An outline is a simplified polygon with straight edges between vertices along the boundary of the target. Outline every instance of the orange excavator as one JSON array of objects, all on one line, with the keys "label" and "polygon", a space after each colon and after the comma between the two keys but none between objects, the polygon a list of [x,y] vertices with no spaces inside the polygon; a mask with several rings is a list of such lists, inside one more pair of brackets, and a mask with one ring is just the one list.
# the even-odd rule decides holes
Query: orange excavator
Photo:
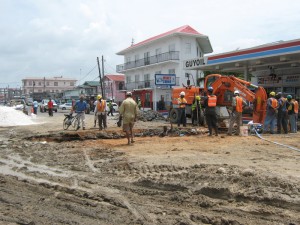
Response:
[{"label": "orange excavator", "polygon": [[237,90],[240,92],[240,96],[249,102],[250,102],[252,110],[252,118],[254,123],[259,123],[263,125],[266,114],[267,95],[265,90],[263,87],[254,85],[247,81],[238,78],[232,75],[230,76],[223,76],[219,74],[212,74],[205,77],[204,88],[205,92],[209,86],[213,87],[214,91],[213,92],[217,97],[217,106],[231,106],[232,93]]},{"label": "orange excavator", "polygon": [[265,89],[262,87],[254,85],[247,81],[245,81],[234,76],[225,76],[218,74],[212,74],[205,77],[204,84],[204,88],[201,88],[189,85],[182,87],[177,87],[173,88],[172,93],[172,107],[170,111],[169,118],[172,123],[176,123],[178,116],[178,105],[177,98],[179,98],[180,92],[184,91],[187,102],[186,109],[186,116],[189,117],[192,115],[191,108],[195,96],[200,95],[204,92],[207,92],[207,89],[210,85],[214,89],[213,93],[217,96],[217,112],[219,119],[228,119],[229,115],[227,110],[227,106],[231,106],[232,99],[233,93],[236,89],[240,92],[240,96],[252,104],[249,108],[252,116],[253,122],[263,124],[266,113],[267,95]]}]

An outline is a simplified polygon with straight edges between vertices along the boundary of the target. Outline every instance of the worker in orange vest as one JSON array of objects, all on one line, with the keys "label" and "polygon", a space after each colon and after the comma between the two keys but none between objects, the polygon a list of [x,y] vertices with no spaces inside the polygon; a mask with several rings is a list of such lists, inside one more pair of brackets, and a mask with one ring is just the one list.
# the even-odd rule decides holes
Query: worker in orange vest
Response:
[{"label": "worker in orange vest", "polygon": [[238,124],[237,125],[237,129],[235,135],[239,135],[240,133],[240,127],[242,123],[242,114],[243,108],[246,104],[246,103],[240,95],[239,91],[237,90],[235,91],[234,92],[234,96],[232,99],[232,110],[230,118],[230,122],[229,126],[228,135],[231,136],[234,123]]},{"label": "worker in orange vest", "polygon": [[98,99],[99,98],[97,102],[95,110],[96,110],[96,113],[98,117],[99,130],[106,129],[107,127],[107,123],[106,118],[107,114],[106,109],[106,102],[102,97],[101,95],[98,95]]},{"label": "worker in orange vest", "polygon": [[273,134],[274,134],[274,131],[277,118],[278,108],[278,102],[276,98],[275,100],[275,92],[273,91],[268,95],[270,96],[267,101],[267,110],[266,117],[264,123],[264,132],[267,132],[269,129],[270,126],[270,133]]},{"label": "worker in orange vest", "polygon": [[206,122],[208,126],[209,132],[209,136],[212,136],[212,131],[213,127],[215,131],[215,136],[218,136],[218,134],[217,119],[216,110],[217,96],[213,94],[213,89],[210,85],[210,87],[208,87],[208,91],[207,96],[204,97],[203,107],[205,108],[205,114]]}]

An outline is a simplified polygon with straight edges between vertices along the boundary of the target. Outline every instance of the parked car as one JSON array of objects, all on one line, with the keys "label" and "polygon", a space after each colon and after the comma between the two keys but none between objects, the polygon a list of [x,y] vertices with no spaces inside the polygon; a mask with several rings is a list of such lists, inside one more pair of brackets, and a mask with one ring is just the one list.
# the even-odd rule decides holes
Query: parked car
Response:
[{"label": "parked car", "polygon": [[72,108],[72,103],[71,102],[69,103],[60,104],[59,107],[60,110],[71,110]]},{"label": "parked car", "polygon": [[[41,103],[40,104],[40,112],[47,112],[48,110],[48,105],[49,99],[43,99]],[[53,111],[57,112],[58,108],[58,107],[55,101],[54,100],[50,100],[53,102]]]},{"label": "parked car", "polygon": [[[119,107],[117,103],[114,102],[112,103],[113,107],[113,112],[118,112],[119,111]],[[108,103],[107,101],[106,111],[108,112],[109,110]]]}]

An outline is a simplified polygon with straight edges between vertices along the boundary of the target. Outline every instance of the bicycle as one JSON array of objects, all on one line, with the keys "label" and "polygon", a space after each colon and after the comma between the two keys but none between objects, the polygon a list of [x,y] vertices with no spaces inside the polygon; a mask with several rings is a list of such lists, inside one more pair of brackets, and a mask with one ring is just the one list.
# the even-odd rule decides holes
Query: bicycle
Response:
[{"label": "bicycle", "polygon": [[76,114],[74,117],[71,112],[70,114],[64,114],[65,116],[65,118],[63,122],[63,129],[66,130],[71,126],[74,130],[78,130],[80,128],[79,123],[80,123],[79,118],[79,114]]}]

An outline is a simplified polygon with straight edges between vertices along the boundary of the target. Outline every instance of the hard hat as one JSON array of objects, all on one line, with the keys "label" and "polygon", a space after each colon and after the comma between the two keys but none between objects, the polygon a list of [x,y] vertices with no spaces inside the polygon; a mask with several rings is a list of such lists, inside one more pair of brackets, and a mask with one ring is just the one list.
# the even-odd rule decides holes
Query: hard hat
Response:
[{"label": "hard hat", "polygon": [[287,99],[290,100],[292,99],[292,95],[287,95]]},{"label": "hard hat", "polygon": [[101,99],[102,97],[103,96],[99,95],[98,94],[97,99]]},{"label": "hard hat", "polygon": [[213,87],[209,86],[208,89],[209,92],[213,92]]},{"label": "hard hat", "polygon": [[128,92],[130,91],[126,92],[126,96],[132,96],[132,92]]},{"label": "hard hat", "polygon": [[234,92],[235,95],[239,95],[239,91],[237,90],[235,91]]},{"label": "hard hat", "polygon": [[196,100],[200,100],[200,96],[198,94],[196,97]]},{"label": "hard hat", "polygon": [[275,96],[275,92],[274,91],[270,92],[269,96],[270,95],[271,96]]},{"label": "hard hat", "polygon": [[180,96],[185,96],[185,92],[183,90],[180,94]]}]

